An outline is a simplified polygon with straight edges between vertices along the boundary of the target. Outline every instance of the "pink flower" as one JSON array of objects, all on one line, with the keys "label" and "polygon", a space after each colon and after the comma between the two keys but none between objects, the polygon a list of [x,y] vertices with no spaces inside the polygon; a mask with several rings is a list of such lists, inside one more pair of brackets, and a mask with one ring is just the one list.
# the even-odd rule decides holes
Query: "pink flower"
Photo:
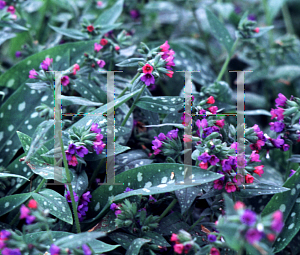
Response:
[{"label": "pink flower", "polygon": [[264,172],[263,167],[265,166],[263,165],[259,165],[261,166],[256,166],[254,172],[255,173],[259,175],[261,178],[261,176]]},{"label": "pink flower", "polygon": [[89,25],[88,27],[87,25],[87,31],[89,32],[93,32],[94,30],[94,26],[93,25]]},{"label": "pink flower", "polygon": [[10,6],[7,8],[7,12],[11,12],[9,13],[13,14],[15,13],[15,7],[14,6]]},{"label": "pink flower", "polygon": [[101,44],[95,43],[94,44],[94,51],[98,52],[104,47],[100,45]]},{"label": "pink flower", "polygon": [[221,119],[223,120],[217,120],[215,124],[221,128],[223,128],[225,124],[225,119]]},{"label": "pink flower", "polygon": [[77,64],[75,64],[73,68],[73,74],[76,75],[76,72],[80,70],[80,66]]},{"label": "pink flower", "polygon": [[23,204],[20,209],[20,219],[23,219],[28,217],[30,212],[30,210]]},{"label": "pink flower", "polygon": [[210,251],[210,255],[220,255],[220,252],[217,248],[213,247],[212,247]]},{"label": "pink flower", "polygon": [[149,64],[147,64],[142,67],[143,73],[146,73],[144,74],[148,73],[152,73],[153,69],[153,67]]},{"label": "pink flower", "polygon": [[199,118],[196,122],[196,127],[197,125],[198,129],[202,128],[203,129],[207,127],[208,123],[206,119],[202,119],[200,122]]},{"label": "pink flower", "polygon": [[184,247],[184,245],[182,244],[175,244],[173,248],[174,248],[174,252],[180,254],[182,254]]},{"label": "pink flower", "polygon": [[235,187],[234,183],[230,182],[227,182],[225,186],[225,190],[229,193],[237,191],[236,190],[236,185]]},{"label": "pink flower", "polygon": [[201,162],[199,165],[200,168],[206,170],[208,167],[208,163]]},{"label": "pink flower", "polygon": [[98,123],[93,123],[91,127],[90,131],[95,133],[100,134],[101,130],[102,129],[98,128]]},{"label": "pink flower", "polygon": [[245,208],[245,204],[243,202],[239,201],[237,201],[234,206],[235,211],[236,210],[243,209]]},{"label": "pink flower", "polygon": [[261,160],[259,160],[259,154],[255,152],[257,151],[252,151],[251,155],[250,156],[250,161],[253,162],[261,162]]},{"label": "pink flower", "polygon": [[107,39],[104,38],[100,40],[100,44],[103,46],[104,46],[108,43]]},{"label": "pink flower", "polygon": [[223,188],[223,181],[221,180],[215,180],[214,183],[214,187],[213,185],[214,189],[222,190]]},{"label": "pink flower", "polygon": [[171,235],[170,241],[175,242],[179,241],[177,234],[173,233],[172,232],[172,237]]},{"label": "pink flower", "polygon": [[102,1],[97,1],[97,6],[100,7],[104,4],[103,3]]},{"label": "pink flower", "polygon": [[184,134],[183,137],[183,141],[186,142],[192,142],[192,138],[191,140],[192,136],[190,135]]},{"label": "pink flower", "polygon": [[166,75],[171,78],[172,78],[172,77],[174,73],[173,71],[169,70],[168,73],[164,74]]},{"label": "pink flower", "polygon": [[286,111],[282,108],[278,107],[277,108],[275,111],[275,112],[277,116],[277,120],[279,121],[284,119],[284,111]]},{"label": "pink flower", "polygon": [[104,60],[98,60],[97,63],[101,69],[102,68],[106,65],[104,64],[106,64]]},{"label": "pink flower", "polygon": [[168,43],[168,41],[164,41],[166,42],[159,47],[161,50],[161,51],[165,52],[169,50],[170,46]]},{"label": "pink flower", "polygon": [[32,79],[36,79],[38,75],[38,73],[34,70],[36,69],[33,69],[29,71],[29,78]]},{"label": "pink flower", "polygon": [[254,179],[254,177],[249,174],[248,173],[245,177],[245,178],[246,183],[253,183]]},{"label": "pink flower", "polygon": [[214,104],[215,102],[215,100],[213,96],[211,96],[207,99],[206,103],[209,104]]},{"label": "pink flower", "polygon": [[104,141],[96,142],[94,140],[93,145],[94,143],[93,147],[97,154],[103,153],[102,152],[105,147],[107,145],[102,142]]},{"label": "pink flower", "polygon": [[121,50],[120,49],[120,46],[117,45],[113,48],[117,51]]},{"label": "pink flower", "polygon": [[216,106],[212,106],[207,109],[213,114],[216,114],[218,109],[218,107]]},{"label": "pink flower", "polygon": [[28,204],[28,207],[32,209],[37,209],[38,206],[37,202],[33,199],[31,199]]},{"label": "pink flower", "polygon": [[70,82],[69,81],[69,77],[67,76],[63,76],[61,79],[61,83],[63,86],[67,86]]},{"label": "pink flower", "polygon": [[40,66],[43,70],[48,71],[50,66],[53,61],[52,57],[51,59],[49,58],[45,58],[47,59],[43,60],[41,64],[40,65]]},{"label": "pink flower", "polygon": [[287,98],[281,93],[279,93],[278,96],[278,98],[276,98],[275,103],[276,103],[276,107],[278,106],[282,106],[284,107],[287,100]]},{"label": "pink flower", "polygon": [[69,165],[76,166],[78,163],[77,159],[75,155],[73,155],[71,159],[68,163]]},{"label": "pink flower", "polygon": [[115,213],[116,218],[118,215],[122,213],[122,211],[120,210],[116,210]]}]

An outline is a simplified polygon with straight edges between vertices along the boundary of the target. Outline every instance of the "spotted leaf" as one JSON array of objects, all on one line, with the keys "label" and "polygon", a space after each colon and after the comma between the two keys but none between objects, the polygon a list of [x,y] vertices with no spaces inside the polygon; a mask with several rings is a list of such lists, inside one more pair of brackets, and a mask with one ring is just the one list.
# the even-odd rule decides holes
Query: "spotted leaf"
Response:
[{"label": "spotted leaf", "polygon": [[32,194],[33,193],[25,193],[21,194],[18,194],[4,197],[0,199],[0,216],[1,216],[11,211],[29,199]]}]

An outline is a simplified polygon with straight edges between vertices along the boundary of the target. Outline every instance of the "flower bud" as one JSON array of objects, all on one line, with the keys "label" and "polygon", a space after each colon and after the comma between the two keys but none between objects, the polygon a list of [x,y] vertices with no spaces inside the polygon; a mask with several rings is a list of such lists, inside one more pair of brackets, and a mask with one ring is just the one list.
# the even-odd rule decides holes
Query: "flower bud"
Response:
[{"label": "flower bud", "polygon": [[288,116],[298,111],[299,109],[299,107],[292,107],[290,108],[285,110],[284,113],[285,116]]},{"label": "flower bud", "polygon": [[298,104],[294,101],[286,100],[286,104],[291,107],[298,107]]},{"label": "flower bud", "polygon": [[140,61],[139,60],[138,64],[141,68],[142,67],[146,64],[144,62]]}]

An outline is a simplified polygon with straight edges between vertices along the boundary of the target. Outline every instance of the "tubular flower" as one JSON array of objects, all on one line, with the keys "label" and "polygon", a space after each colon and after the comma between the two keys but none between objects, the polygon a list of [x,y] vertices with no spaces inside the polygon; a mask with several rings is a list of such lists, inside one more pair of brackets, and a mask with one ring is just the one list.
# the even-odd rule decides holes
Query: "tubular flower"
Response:
[{"label": "tubular flower", "polygon": [[149,64],[148,63],[142,67],[143,73],[147,74],[147,73],[151,74],[153,70],[153,67]]}]

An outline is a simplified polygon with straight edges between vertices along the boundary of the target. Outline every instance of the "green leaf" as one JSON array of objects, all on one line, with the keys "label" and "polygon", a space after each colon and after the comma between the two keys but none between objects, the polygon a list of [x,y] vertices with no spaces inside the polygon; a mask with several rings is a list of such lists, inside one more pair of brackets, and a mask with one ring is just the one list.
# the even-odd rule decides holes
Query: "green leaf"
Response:
[{"label": "green leaf", "polygon": [[212,32],[212,34],[216,37],[220,44],[222,44],[226,49],[228,53],[230,53],[233,45],[234,44],[233,40],[230,35],[227,29],[210,10],[206,9],[206,13]]},{"label": "green leaf", "polygon": [[140,249],[141,249],[143,245],[151,241],[148,239],[140,238],[136,238],[131,244],[127,251],[125,255],[138,255],[140,253]]},{"label": "green leaf", "polygon": [[101,232],[86,232],[78,234],[73,234],[63,237],[53,243],[56,245],[63,248],[68,248],[73,249],[77,248],[77,247],[95,240],[96,239],[105,236],[105,233]]},{"label": "green leaf", "polygon": [[114,24],[115,22],[121,14],[123,10],[123,8],[124,0],[118,0],[112,7],[106,10],[95,20],[94,25],[101,25],[101,26]]},{"label": "green leaf", "polygon": [[1,32],[0,30],[0,45],[2,45],[6,40],[16,37],[16,34],[11,32],[7,32],[2,30]]},{"label": "green leaf", "polygon": [[274,245],[275,249],[275,252],[278,252],[285,248],[292,239],[298,232],[300,228],[300,222],[298,221],[300,214],[300,200],[299,196],[300,192],[300,168],[298,168],[297,172],[286,181],[283,186],[291,190],[283,193],[279,193],[274,195],[269,202],[265,207],[262,213],[262,217],[268,215],[279,209],[283,212],[283,217],[285,225],[282,231],[277,238]]},{"label": "green leaf", "polygon": [[223,196],[225,200],[226,215],[236,215],[236,211],[234,209],[234,204],[232,199],[230,198],[229,197],[225,192],[223,195]]},{"label": "green leaf", "polygon": [[73,224],[73,220],[72,213],[70,209],[69,205],[65,197],[64,197],[55,191],[50,189],[45,189],[37,193],[33,193],[32,196],[43,209],[43,210],[48,209],[49,209],[50,214],[61,220],[70,224]]},{"label": "green leaf", "polygon": [[95,161],[104,158],[114,155],[117,155],[122,153],[130,149],[131,148],[127,146],[123,146],[117,143],[115,143],[115,151],[113,152],[109,152],[107,155],[105,151],[104,151],[100,154],[96,154],[96,152],[94,152],[85,156],[84,159],[88,161]]},{"label": "green leaf", "polygon": [[14,22],[9,22],[1,20],[0,27],[10,27],[17,31],[13,31],[15,32],[28,31],[28,28],[25,27],[18,24]]},{"label": "green leaf", "polygon": [[144,58],[130,58],[132,59],[127,59],[117,64],[116,65],[116,66],[123,67],[131,67],[138,66],[138,62],[143,61],[144,61]]},{"label": "green leaf", "polygon": [[269,21],[272,23],[274,19],[280,10],[283,5],[286,1],[284,0],[269,0],[268,3],[268,8],[267,6],[269,14],[271,20]]},{"label": "green leaf", "polygon": [[171,246],[164,237],[156,232],[148,231],[150,232],[147,232],[142,236],[143,238],[150,239],[153,244],[161,246],[169,247]]},{"label": "green leaf", "polygon": [[197,187],[191,187],[184,189],[175,191],[176,196],[180,205],[181,211],[182,215],[183,214],[190,208],[194,201],[201,191],[201,186]]},{"label": "green leaf", "polygon": [[23,176],[19,175],[12,174],[6,173],[0,173],[0,178],[3,178],[12,177],[26,179],[24,180],[30,181],[30,180]]},{"label": "green leaf", "polygon": [[87,34],[83,33],[77,29],[65,28],[61,28],[53,26],[49,24],[47,25],[56,32],[60,34],[62,34],[68,37],[73,38],[78,40],[82,40],[87,39],[89,38]]},{"label": "green leaf", "polygon": [[[37,127],[42,121],[42,119],[38,118],[38,114],[35,110],[35,107],[39,105],[41,99],[42,97],[43,102],[50,105],[51,101],[53,101],[53,94],[51,100],[50,92],[41,92],[41,93],[34,91],[32,94],[29,87],[24,84],[20,86],[18,90],[13,93],[2,105],[0,109],[0,162],[3,166],[7,166],[7,165],[14,156],[18,149],[21,147],[19,141],[16,131],[26,132],[31,136],[35,131],[34,127]],[[10,78],[10,82],[14,83],[17,76],[17,74],[13,74]],[[0,79],[1,84],[3,80],[2,81],[3,74]]]},{"label": "green leaf", "polygon": [[109,237],[110,238],[117,243],[121,244],[121,246],[128,250],[128,249],[133,241],[134,241],[136,237],[130,234],[121,232],[113,232],[108,235]]},{"label": "green leaf", "polygon": [[[90,242],[87,243],[92,247],[92,248],[96,254],[100,254],[104,252],[108,252],[113,250],[120,246],[121,245],[113,245],[107,244],[101,241],[93,239],[92,238]],[[38,232],[31,233],[24,235],[24,239],[27,244],[36,242],[40,236],[44,235],[44,234],[48,235],[46,231],[42,231]],[[52,235],[53,238],[59,241],[61,239],[65,237],[69,237],[72,233],[60,231],[51,231]],[[50,240],[51,239],[46,239],[44,244],[46,245],[50,245],[52,244]],[[73,247],[76,248],[80,245]]]},{"label": "green leaf", "polygon": [[88,232],[95,231],[101,231],[107,233],[111,232],[117,229],[118,228],[115,224],[115,221],[116,217],[113,211],[111,210],[106,214],[107,215],[103,217],[100,222],[95,225],[92,229],[88,230]]},{"label": "green leaf", "polygon": [[[243,197],[250,197],[263,195],[281,193],[289,190],[288,188],[277,186],[279,185],[272,185],[264,183],[252,183],[254,184],[241,185],[239,186],[240,190],[239,192],[236,192],[236,196]],[[245,185],[245,190],[244,188]]]},{"label": "green leaf", "polygon": [[72,96],[67,96],[61,95],[62,106],[76,105],[93,106],[97,106],[104,105],[101,103],[93,102],[85,98],[78,97]]},{"label": "green leaf", "polygon": [[87,188],[89,183],[88,182],[88,177],[85,171],[86,170],[82,170],[79,174],[73,169],[70,169],[73,175],[73,178],[71,183],[73,190],[78,196],[80,198],[83,194]]},{"label": "green leaf", "polygon": [[296,65],[281,65],[283,66],[276,67],[273,71],[269,73],[269,79],[275,79],[273,80],[281,79],[285,79],[291,81],[300,76],[300,66]]},{"label": "green leaf", "polygon": [[26,193],[13,195],[7,196],[0,199],[0,216],[1,216],[13,210],[14,208],[19,206],[29,199],[32,194],[31,191],[30,193]]},{"label": "green leaf", "polygon": [[237,112],[243,114],[244,112],[244,115],[261,115],[272,116],[269,111],[267,111],[263,109],[260,109],[256,110],[249,110],[242,112]]},{"label": "green leaf", "polygon": [[184,107],[184,98],[180,97],[167,96],[163,97],[143,96],[138,101],[136,105],[143,109],[159,113],[168,113],[177,111],[182,108]]},{"label": "green leaf", "polygon": [[[87,214],[94,215],[100,213],[100,203],[103,207],[108,201],[109,196],[116,196],[114,200],[121,200],[127,197],[139,194],[149,195],[175,191],[181,189],[207,183],[222,177],[223,176],[212,172],[208,172],[195,166],[192,167],[192,171],[194,176],[193,184],[189,185],[179,184],[181,185],[175,184],[180,182],[183,183],[184,179],[184,172],[183,165],[171,163],[152,164],[138,167],[119,174],[115,178],[115,183],[123,183],[123,185],[103,185],[97,188],[92,194],[92,199],[89,205],[90,209]],[[123,193],[127,186],[135,190],[125,193]],[[174,179],[171,179],[171,174],[173,171],[175,175]],[[92,217],[86,216],[90,218]]]}]

